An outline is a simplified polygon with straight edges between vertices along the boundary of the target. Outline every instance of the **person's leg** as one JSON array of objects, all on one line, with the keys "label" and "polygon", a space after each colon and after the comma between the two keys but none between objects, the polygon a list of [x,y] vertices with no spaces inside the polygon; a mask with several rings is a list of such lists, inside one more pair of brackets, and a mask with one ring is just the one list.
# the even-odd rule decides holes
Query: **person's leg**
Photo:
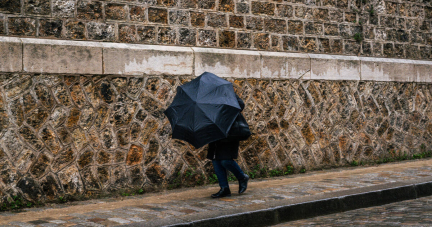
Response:
[{"label": "person's leg", "polygon": [[229,187],[228,183],[227,176],[226,168],[221,164],[221,160],[212,160],[212,162],[216,175],[217,176],[220,187],[223,188]]},{"label": "person's leg", "polygon": [[239,182],[239,194],[241,194],[245,192],[246,191],[249,178],[249,176],[245,174],[234,160],[222,160],[221,163],[223,167],[230,171],[235,175]]},{"label": "person's leg", "polygon": [[221,160],[221,165],[226,169],[233,173],[238,180],[243,180],[245,178],[245,174],[244,173],[239,166],[236,161],[232,160]]},{"label": "person's leg", "polygon": [[232,195],[231,194],[228,183],[227,175],[227,171],[226,170],[221,163],[221,160],[212,160],[212,161],[216,175],[218,179],[219,184],[221,188],[219,192],[211,195],[212,198],[220,198],[228,196]]}]

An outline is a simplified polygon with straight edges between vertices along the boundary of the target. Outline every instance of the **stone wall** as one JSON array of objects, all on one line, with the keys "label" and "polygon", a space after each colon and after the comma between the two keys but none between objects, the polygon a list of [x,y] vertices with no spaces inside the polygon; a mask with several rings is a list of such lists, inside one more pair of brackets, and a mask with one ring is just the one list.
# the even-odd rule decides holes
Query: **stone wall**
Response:
[{"label": "stone wall", "polygon": [[238,0],[131,0],[124,1],[111,0],[0,0],[0,35],[28,37],[42,37],[60,39],[108,41],[113,42],[195,46],[278,51],[324,53],[416,59],[431,59],[432,31],[432,7],[429,0],[408,1],[360,0],[287,0],[270,1]]},{"label": "stone wall", "polygon": [[[146,189],[197,185],[208,181],[213,169],[211,163],[205,159],[206,148],[196,149],[183,142],[170,139],[171,127],[162,112],[175,96],[176,87],[192,79],[192,76],[138,76],[72,75],[4,74],[0,76],[0,194],[4,200],[10,195],[23,194],[28,200],[52,200],[65,195],[91,195],[128,188],[139,187]],[[241,144],[238,162],[246,171],[250,171],[258,165],[272,169],[293,165],[297,171],[349,165],[353,161],[371,162],[375,160],[413,154],[432,148],[432,84],[401,82],[345,81],[294,80],[228,78],[234,85],[236,91],[246,103],[244,114],[251,126],[253,136]]]}]

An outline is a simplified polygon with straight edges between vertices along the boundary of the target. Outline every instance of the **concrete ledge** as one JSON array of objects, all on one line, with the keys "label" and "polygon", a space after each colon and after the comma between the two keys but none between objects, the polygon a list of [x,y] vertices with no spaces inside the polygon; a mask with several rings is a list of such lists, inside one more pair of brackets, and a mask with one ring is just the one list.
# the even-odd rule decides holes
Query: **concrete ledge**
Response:
[{"label": "concrete ledge", "polygon": [[261,72],[260,53],[255,51],[236,50],[220,49],[202,48],[192,47],[195,55],[195,76],[199,76],[201,74],[206,71],[211,72],[221,77],[250,78],[261,78]]},{"label": "concrete ledge", "polygon": [[414,69],[416,74],[416,79],[415,77],[414,81],[419,82],[432,83],[432,62],[430,61],[413,61],[414,65]]},{"label": "concrete ledge", "polygon": [[74,41],[52,40],[22,38],[23,48],[22,55],[23,72],[38,73],[57,73],[80,74],[102,74],[102,44],[97,42],[84,42]]},{"label": "concrete ledge", "polygon": [[402,59],[377,58],[319,54],[292,53],[222,49],[212,48],[186,47],[94,42],[4,37],[0,37],[0,72],[7,73],[11,72],[36,73],[115,75],[125,75],[140,76],[145,74],[156,75],[192,75],[197,76],[206,71],[212,72],[222,77],[247,78],[287,79],[322,80],[348,80],[383,81],[432,83],[432,61],[422,61]]},{"label": "concrete ledge", "polygon": [[17,38],[9,37],[0,37],[0,72],[18,72],[22,71],[22,44],[21,39]]},{"label": "concrete ledge", "polygon": [[311,61],[311,73],[309,78],[305,78],[303,79],[322,80],[361,80],[360,61],[359,57],[349,56],[325,55],[320,54],[309,54]]},{"label": "concrete ledge", "polygon": [[284,79],[291,79],[310,78],[310,73],[311,64],[310,58],[308,54],[296,53],[270,52],[259,51],[261,52],[257,52],[261,55],[261,78]]},{"label": "concrete ledge", "polygon": [[415,81],[420,82],[421,81],[417,81],[417,74],[414,69],[415,61],[411,60],[401,59],[372,58],[367,58],[361,57],[361,64],[362,80],[390,81],[411,82]]},{"label": "concrete ledge", "polygon": [[177,75],[189,75],[193,73],[193,52],[191,48],[170,46],[159,46],[112,43],[103,43],[103,48],[104,74],[138,75],[149,74],[158,75],[162,74]]}]

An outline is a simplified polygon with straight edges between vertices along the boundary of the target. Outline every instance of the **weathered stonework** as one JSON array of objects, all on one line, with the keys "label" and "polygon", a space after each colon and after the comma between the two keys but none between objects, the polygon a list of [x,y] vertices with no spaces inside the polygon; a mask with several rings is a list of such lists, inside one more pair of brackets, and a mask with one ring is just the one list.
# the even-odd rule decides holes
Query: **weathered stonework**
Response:
[{"label": "weathered stonework", "polygon": [[430,1],[414,1],[402,0],[397,2],[388,0],[367,1],[329,0],[284,1],[232,0],[151,0],[129,1],[107,0],[95,1],[87,0],[0,0],[0,35],[12,36],[43,37],[62,39],[104,41],[131,43],[164,44],[186,46],[200,46],[236,49],[267,50],[286,52],[300,52],[415,59],[432,59],[432,6]]},{"label": "weathered stonework", "polygon": [[[206,147],[195,149],[187,143],[170,139],[171,127],[162,112],[171,102],[178,86],[191,80],[191,76],[139,76],[133,77],[111,76],[78,76],[1,74],[0,79],[0,168],[0,191],[6,197],[19,193],[29,200],[53,200],[60,196],[102,193],[123,188],[140,187],[147,189],[190,186],[205,182],[212,172],[211,162],[205,159]],[[291,165],[298,171],[303,168],[308,170],[349,165],[352,161],[365,162],[407,154],[411,155],[432,147],[432,85],[420,83],[358,81],[337,81],[228,78],[234,85],[236,91],[246,104],[244,115],[250,124],[253,134],[250,139],[241,143],[238,162],[246,172],[252,170],[258,165],[273,169]]]}]

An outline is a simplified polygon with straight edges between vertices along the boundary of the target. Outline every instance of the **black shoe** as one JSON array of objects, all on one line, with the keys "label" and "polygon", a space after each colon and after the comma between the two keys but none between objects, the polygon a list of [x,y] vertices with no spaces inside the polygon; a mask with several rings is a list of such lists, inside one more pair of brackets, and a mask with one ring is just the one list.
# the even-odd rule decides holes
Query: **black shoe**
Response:
[{"label": "black shoe", "polygon": [[245,174],[244,176],[245,176],[243,180],[239,180],[239,194],[241,194],[245,192],[246,191],[249,178],[249,176]]},{"label": "black shoe", "polygon": [[220,198],[224,197],[231,196],[231,193],[229,188],[227,187],[225,188],[221,188],[219,192],[215,194],[212,194],[211,197],[214,198]]}]

